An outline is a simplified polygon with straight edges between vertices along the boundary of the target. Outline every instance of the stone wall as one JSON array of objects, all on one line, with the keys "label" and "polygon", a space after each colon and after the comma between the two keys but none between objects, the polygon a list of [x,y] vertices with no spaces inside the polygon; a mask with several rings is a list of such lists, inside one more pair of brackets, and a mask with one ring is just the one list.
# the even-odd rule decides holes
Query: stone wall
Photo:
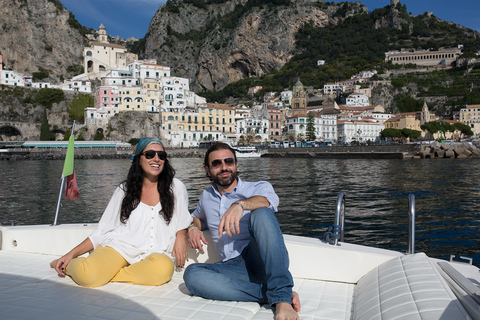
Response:
[{"label": "stone wall", "polygon": [[427,146],[421,148],[420,155],[421,158],[460,158],[458,159],[467,158],[480,158],[480,150],[476,146],[471,143],[446,143],[434,142]]}]

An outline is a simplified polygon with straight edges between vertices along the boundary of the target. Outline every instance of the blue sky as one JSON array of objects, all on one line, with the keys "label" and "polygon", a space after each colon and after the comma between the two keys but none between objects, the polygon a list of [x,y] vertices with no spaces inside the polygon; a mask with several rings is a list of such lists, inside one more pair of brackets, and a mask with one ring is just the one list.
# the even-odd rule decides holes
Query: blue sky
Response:
[{"label": "blue sky", "polygon": [[[60,0],[65,7],[74,14],[77,20],[84,26],[98,29],[100,22],[104,24],[109,35],[125,38],[133,36],[138,39],[142,38],[146,34],[150,22],[160,5],[164,4],[167,0]],[[401,3],[407,5],[407,10],[413,14],[421,14],[425,12],[433,12],[434,15],[442,20],[454,22],[469,28],[480,31],[480,0],[459,0],[455,1],[445,0],[400,0]],[[390,4],[390,0],[358,0],[367,6],[370,11],[376,8],[380,8]]]}]

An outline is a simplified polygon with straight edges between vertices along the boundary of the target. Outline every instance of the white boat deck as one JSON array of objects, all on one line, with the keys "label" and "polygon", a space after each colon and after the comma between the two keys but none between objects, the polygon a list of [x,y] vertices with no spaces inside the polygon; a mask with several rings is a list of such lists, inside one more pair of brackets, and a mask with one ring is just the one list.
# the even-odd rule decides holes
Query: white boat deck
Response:
[{"label": "white boat deck", "polygon": [[[243,320],[252,319],[259,320],[274,319],[273,312],[268,305],[262,307],[257,303],[216,301],[199,298],[190,294],[183,283],[183,270],[176,271],[172,280],[167,284],[160,286],[146,286],[118,283],[111,283],[98,288],[85,288],[77,285],[69,277],[61,278],[48,265],[56,256],[49,255],[4,251],[0,249],[0,319],[158,319],[173,320],[184,319],[213,320],[220,319]],[[302,304],[301,319],[351,319],[354,285],[345,283],[325,282],[296,278],[295,289],[300,295]]]},{"label": "white boat deck", "polygon": [[[120,283],[111,283],[98,288],[85,288],[77,285],[68,277],[62,278],[49,266],[50,262],[80,242],[94,229],[96,225],[66,225],[57,227],[47,226],[0,227],[0,319],[147,319],[250,320],[274,320],[274,311],[269,306],[256,303],[216,301],[193,296],[188,291],[183,282],[183,269],[178,268],[170,282],[161,286],[145,286]],[[306,320],[436,319],[471,319],[462,305],[466,300],[472,309],[479,309],[478,304],[472,303],[467,296],[461,304],[436,266],[436,262],[423,254],[405,255],[397,252],[343,243],[338,247],[325,244],[316,239],[285,235],[290,261],[290,270],[294,278],[294,290],[299,293],[301,304],[300,318]],[[216,255],[211,245],[205,254],[189,250],[189,263],[216,261]],[[462,273],[478,287],[480,280],[478,268],[471,266],[461,266]]]}]

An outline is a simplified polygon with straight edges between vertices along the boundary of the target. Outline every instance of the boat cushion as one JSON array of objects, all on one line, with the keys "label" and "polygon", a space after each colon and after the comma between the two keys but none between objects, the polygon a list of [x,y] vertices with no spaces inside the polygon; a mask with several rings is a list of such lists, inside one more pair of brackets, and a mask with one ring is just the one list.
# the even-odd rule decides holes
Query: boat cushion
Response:
[{"label": "boat cushion", "polygon": [[362,320],[385,319],[466,319],[467,315],[434,267],[430,263],[429,259],[423,252],[412,255],[400,256],[384,263],[375,268],[362,277],[357,284],[356,288],[353,319]]}]

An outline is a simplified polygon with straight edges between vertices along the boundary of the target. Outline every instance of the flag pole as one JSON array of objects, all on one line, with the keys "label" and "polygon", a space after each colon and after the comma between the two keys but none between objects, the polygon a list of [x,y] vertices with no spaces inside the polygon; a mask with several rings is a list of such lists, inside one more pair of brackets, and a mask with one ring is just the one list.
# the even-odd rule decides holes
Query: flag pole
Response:
[{"label": "flag pole", "polygon": [[[67,177],[66,176],[61,179],[61,185],[58,199],[57,204],[55,217],[53,225],[57,225],[57,221],[61,203],[62,194],[64,190],[65,180],[66,182]],[[75,124],[75,120],[74,119],[71,134],[71,136],[74,135]],[[67,150],[68,152],[68,147]],[[63,174],[62,175],[63,177]]]}]

